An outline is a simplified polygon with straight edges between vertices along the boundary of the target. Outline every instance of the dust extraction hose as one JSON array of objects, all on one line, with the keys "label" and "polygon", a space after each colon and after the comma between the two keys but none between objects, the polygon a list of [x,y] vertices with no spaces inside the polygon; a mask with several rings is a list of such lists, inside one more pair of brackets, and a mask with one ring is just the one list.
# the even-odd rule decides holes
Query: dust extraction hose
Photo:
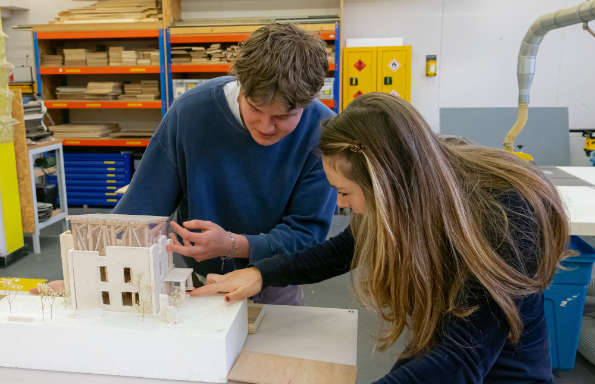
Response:
[{"label": "dust extraction hose", "polygon": [[527,120],[530,90],[535,71],[535,63],[536,57],[540,44],[546,33],[552,30],[576,24],[590,21],[595,19],[595,1],[589,1],[579,5],[541,16],[530,27],[522,41],[518,56],[517,73],[519,92],[519,111],[517,121],[507,134],[504,143],[504,148],[511,151],[514,149],[514,141],[524,127]]}]

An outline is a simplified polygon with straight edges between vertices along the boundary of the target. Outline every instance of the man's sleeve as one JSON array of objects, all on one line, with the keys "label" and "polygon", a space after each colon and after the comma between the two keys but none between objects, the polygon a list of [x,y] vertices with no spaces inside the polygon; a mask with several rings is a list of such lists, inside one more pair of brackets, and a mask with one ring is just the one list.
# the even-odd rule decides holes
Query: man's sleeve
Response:
[{"label": "man's sleeve", "polygon": [[309,155],[292,193],[291,199],[281,222],[273,228],[270,232],[256,235],[246,235],[250,245],[250,263],[276,255],[294,253],[322,242],[327,235],[336,205],[336,193],[326,179],[319,154],[318,156],[313,150]]},{"label": "man's sleeve", "polygon": [[170,110],[165,116],[143,155],[140,165],[133,177],[128,189],[111,213],[169,216],[177,206],[181,195],[180,170],[176,156],[176,123],[176,114],[174,110]]}]

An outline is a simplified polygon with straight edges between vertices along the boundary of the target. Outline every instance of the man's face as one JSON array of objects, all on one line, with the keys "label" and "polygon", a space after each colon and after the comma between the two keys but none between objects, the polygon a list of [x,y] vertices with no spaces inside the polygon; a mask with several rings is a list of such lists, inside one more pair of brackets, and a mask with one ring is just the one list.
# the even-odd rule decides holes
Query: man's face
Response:
[{"label": "man's face", "polygon": [[303,112],[303,108],[298,108],[288,111],[282,103],[277,101],[267,105],[257,105],[250,99],[240,94],[238,99],[241,116],[246,127],[250,133],[254,141],[263,146],[269,146],[278,142],[295,129],[299,122]]}]

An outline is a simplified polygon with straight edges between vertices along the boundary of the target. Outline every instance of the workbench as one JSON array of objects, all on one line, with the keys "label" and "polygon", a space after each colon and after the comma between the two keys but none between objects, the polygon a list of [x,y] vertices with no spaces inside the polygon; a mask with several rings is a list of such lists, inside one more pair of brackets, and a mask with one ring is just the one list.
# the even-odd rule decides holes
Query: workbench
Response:
[{"label": "workbench", "polygon": [[[306,359],[329,363],[328,368],[330,376],[339,369],[354,377],[351,383],[355,383],[357,347],[357,328],[358,314],[357,310],[310,307],[301,307],[264,305],[265,315],[256,333],[248,336],[242,352],[252,352],[275,355],[289,358]],[[165,381],[131,377],[98,375],[9,368],[0,367],[0,382],[7,383],[35,384],[42,383],[79,384],[79,383],[94,384],[112,383],[117,384],[138,384],[157,383],[178,384],[191,383],[184,381]],[[267,374],[272,383],[281,381],[275,379],[275,375],[283,376],[285,367],[269,365]],[[51,346],[43,345],[30,348],[42,348],[51,353]]]},{"label": "workbench", "polygon": [[542,170],[553,183],[556,187],[563,201],[570,220],[570,234],[578,236],[595,236],[595,167],[541,167]]}]

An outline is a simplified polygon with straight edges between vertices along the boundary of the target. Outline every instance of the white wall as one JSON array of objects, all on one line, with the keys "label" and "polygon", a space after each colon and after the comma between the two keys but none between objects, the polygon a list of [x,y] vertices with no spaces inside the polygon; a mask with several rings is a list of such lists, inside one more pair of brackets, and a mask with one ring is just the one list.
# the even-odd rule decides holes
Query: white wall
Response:
[{"label": "white wall", "polygon": [[[517,98],[516,77],[516,58],[521,40],[530,24],[540,15],[579,4],[582,0],[393,0],[344,0],[344,19],[343,38],[402,36],[413,48],[412,102],[423,114],[434,129],[439,129],[439,107],[470,107],[515,106]],[[595,40],[577,25],[548,33],[541,45],[537,63],[537,71],[531,92],[531,106],[569,106],[570,128],[591,128],[595,126],[595,99],[592,95],[595,88]],[[268,5],[276,13],[283,13],[298,9],[316,9],[320,15],[338,5],[338,0],[182,0],[183,17],[226,16],[256,16],[255,9],[262,13]],[[31,65],[33,60],[31,32],[11,30],[11,25],[46,23],[60,11],[72,7],[83,6],[85,2],[66,0],[31,0],[31,9],[26,12],[16,11],[8,18],[4,19],[4,30],[9,36],[6,46],[8,60],[17,66],[25,64]],[[438,76],[433,78],[424,77],[426,54],[438,54]],[[230,14],[221,10],[237,10]],[[24,55],[29,55],[28,63]]]},{"label": "white wall", "polygon": [[34,65],[34,60],[32,36],[31,31],[17,30],[13,30],[12,26],[16,25],[45,24],[52,20],[59,12],[70,8],[79,7],[93,3],[89,2],[68,0],[29,0],[31,4],[29,11],[12,11],[8,17],[3,19],[3,31],[9,36],[6,40],[6,50],[7,60],[17,67],[15,71],[15,80],[29,80],[22,77],[28,76],[28,71],[21,68],[23,66],[30,66]]},{"label": "white wall", "polygon": [[[517,106],[516,59],[521,40],[531,23],[540,15],[579,4],[582,0],[496,0],[344,0],[343,38],[399,36],[405,38],[405,44],[413,46],[412,103],[419,109],[434,129],[439,129],[439,108],[444,107],[486,107]],[[582,24],[548,33],[542,42],[537,59],[536,74],[531,91],[531,106],[569,106],[570,128],[582,128],[595,127],[595,99],[592,94],[595,87],[595,39],[582,30]],[[438,77],[425,78],[425,56],[429,54],[438,54]]]},{"label": "white wall", "polygon": [[339,0],[182,0],[182,15],[184,19],[193,18],[217,18],[248,17],[305,17],[315,15],[319,16],[324,15],[337,15],[339,7]]}]

